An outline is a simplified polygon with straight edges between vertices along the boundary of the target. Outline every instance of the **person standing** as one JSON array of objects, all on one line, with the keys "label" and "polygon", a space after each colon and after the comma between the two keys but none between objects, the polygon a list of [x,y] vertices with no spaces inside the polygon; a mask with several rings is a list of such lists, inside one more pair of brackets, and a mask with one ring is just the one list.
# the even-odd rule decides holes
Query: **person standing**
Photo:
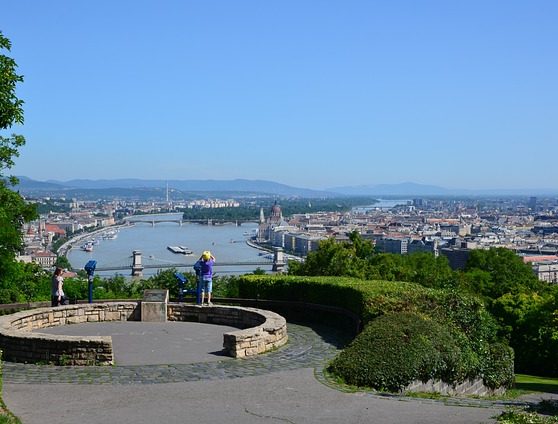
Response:
[{"label": "person standing", "polygon": [[54,272],[52,277],[51,288],[51,306],[57,306],[65,304],[65,295],[63,290],[63,286],[64,280],[62,276],[62,268],[57,267]]},{"label": "person standing", "polygon": [[199,280],[201,284],[201,304],[203,305],[205,300],[205,296],[207,293],[207,304],[211,306],[212,284],[213,270],[213,266],[215,262],[215,258],[210,251],[204,251],[199,259],[194,266],[197,274],[199,273]]}]

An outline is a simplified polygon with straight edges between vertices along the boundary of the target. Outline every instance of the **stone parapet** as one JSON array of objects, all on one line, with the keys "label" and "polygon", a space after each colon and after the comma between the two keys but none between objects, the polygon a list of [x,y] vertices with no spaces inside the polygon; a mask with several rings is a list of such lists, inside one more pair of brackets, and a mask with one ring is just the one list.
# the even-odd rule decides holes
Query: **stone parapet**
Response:
[{"label": "stone parapet", "polygon": [[[0,345],[5,361],[36,363],[42,362],[63,365],[109,365],[114,363],[111,336],[86,337],[43,334],[40,329],[63,325],[112,321],[139,321],[141,317],[141,302],[108,302],[62,306],[54,308],[48,307],[27,310],[8,315],[0,316]],[[228,355],[239,358],[258,354],[277,348],[288,341],[286,319],[272,312],[251,308],[228,306],[217,306],[205,307],[180,303],[169,303],[167,312],[169,321],[185,321],[234,326],[241,330],[224,333],[224,350]]]},{"label": "stone parapet", "polygon": [[227,306],[202,306],[177,303],[168,305],[168,321],[190,321],[223,325],[227,325],[240,328],[241,330],[225,333],[223,345],[225,352],[232,357],[241,358],[255,355],[275,349],[285,344],[288,340],[286,320],[281,316],[273,312],[254,308]]},{"label": "stone parapet", "polygon": [[63,365],[108,365],[113,363],[112,338],[107,336],[87,337],[41,334],[40,329],[64,325],[91,322],[120,321],[133,321],[138,319],[138,302],[119,302],[117,303],[101,303],[81,305],[72,305],[53,308],[40,308],[23,311],[0,317],[0,346],[3,351],[3,358],[8,361],[33,363],[42,362]]}]

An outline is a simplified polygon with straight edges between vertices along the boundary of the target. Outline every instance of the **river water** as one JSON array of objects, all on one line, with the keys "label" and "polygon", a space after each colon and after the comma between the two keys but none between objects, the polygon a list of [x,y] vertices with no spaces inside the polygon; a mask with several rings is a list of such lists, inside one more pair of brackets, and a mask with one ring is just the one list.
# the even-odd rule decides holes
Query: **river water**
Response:
[{"label": "river water", "polygon": [[[257,228],[257,223],[245,223],[240,226],[229,224],[211,226],[191,223],[182,224],[167,222],[153,224],[145,222],[119,228],[116,239],[103,239],[93,246],[93,252],[83,251],[78,243],[67,253],[67,257],[75,270],[81,268],[90,260],[96,260],[98,268],[113,268],[131,266],[132,260],[132,251],[137,250],[142,251],[142,265],[159,265],[163,268],[175,264],[184,264],[179,269],[186,272],[192,271],[192,265],[199,257],[204,250],[209,250],[216,258],[216,274],[241,274],[254,271],[258,267],[268,271],[271,270],[271,265],[255,265],[219,266],[219,262],[235,263],[240,262],[256,262],[265,260],[262,252],[247,245],[246,241]],[[187,255],[172,253],[166,246],[185,246],[193,251],[194,255]],[[132,269],[124,269],[98,272],[104,276],[111,276],[117,273],[123,275],[130,275]],[[144,268],[144,275],[148,276],[156,273],[158,269]],[[151,218],[145,216],[146,221]]]},{"label": "river water", "polygon": [[353,213],[358,213],[363,214],[369,211],[376,210],[384,210],[393,208],[400,205],[407,205],[412,203],[412,201],[408,199],[378,199],[378,201],[372,205],[369,205],[353,207],[352,210]]}]

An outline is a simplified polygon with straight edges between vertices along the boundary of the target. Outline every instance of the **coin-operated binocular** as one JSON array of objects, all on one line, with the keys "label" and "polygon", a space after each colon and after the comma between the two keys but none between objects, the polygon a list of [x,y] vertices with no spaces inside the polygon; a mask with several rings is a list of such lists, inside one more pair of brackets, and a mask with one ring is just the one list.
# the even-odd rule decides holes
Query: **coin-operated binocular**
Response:
[{"label": "coin-operated binocular", "polygon": [[186,286],[188,280],[182,273],[176,272],[174,275],[177,281],[178,285],[178,298],[179,302],[184,302],[184,294],[196,294],[196,301],[199,305],[201,302],[201,296],[200,285],[196,284],[196,289],[187,289]]},{"label": "coin-operated binocular", "polygon": [[97,261],[93,260],[89,260],[84,267],[84,269],[86,272],[88,276],[88,302],[91,303],[93,302],[93,284],[94,274],[96,267]]}]

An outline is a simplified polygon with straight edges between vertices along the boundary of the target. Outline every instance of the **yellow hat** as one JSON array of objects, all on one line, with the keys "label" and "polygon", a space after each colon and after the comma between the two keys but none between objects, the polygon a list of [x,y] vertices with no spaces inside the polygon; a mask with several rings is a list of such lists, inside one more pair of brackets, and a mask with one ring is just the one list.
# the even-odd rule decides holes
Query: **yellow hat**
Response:
[{"label": "yellow hat", "polygon": [[209,260],[211,257],[211,252],[209,251],[204,251],[202,254],[202,258],[205,260]]}]

